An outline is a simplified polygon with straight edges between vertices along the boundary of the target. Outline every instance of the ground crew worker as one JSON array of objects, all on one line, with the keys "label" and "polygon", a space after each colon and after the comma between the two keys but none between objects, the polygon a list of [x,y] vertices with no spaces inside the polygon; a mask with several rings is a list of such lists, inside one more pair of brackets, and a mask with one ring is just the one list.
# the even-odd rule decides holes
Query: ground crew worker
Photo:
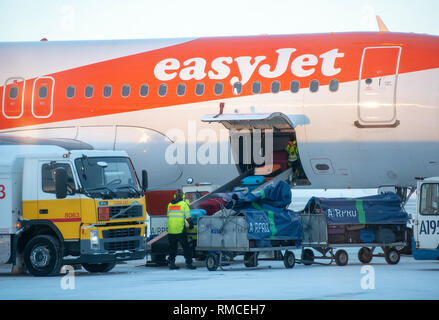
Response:
[{"label": "ground crew worker", "polygon": [[193,228],[193,222],[191,216],[189,207],[187,203],[183,198],[183,194],[182,190],[177,190],[173,200],[169,203],[167,213],[168,220],[167,224],[169,244],[170,248],[169,267],[171,270],[180,268],[174,264],[178,249],[178,242],[182,246],[186,263],[186,267],[189,269],[195,269],[196,267],[192,265],[192,256],[190,248],[188,244],[187,236],[185,231],[185,227]]},{"label": "ground crew worker", "polygon": [[298,163],[299,165],[298,156],[298,152],[297,143],[295,139],[291,137],[289,140],[288,144],[285,149],[287,151],[288,155],[288,166],[292,168],[294,175],[298,176]]}]

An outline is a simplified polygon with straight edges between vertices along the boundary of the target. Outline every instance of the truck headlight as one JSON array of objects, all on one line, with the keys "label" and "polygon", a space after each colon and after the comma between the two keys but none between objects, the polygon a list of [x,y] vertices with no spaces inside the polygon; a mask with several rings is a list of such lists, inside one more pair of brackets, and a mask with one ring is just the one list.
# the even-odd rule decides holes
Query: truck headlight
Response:
[{"label": "truck headlight", "polygon": [[90,233],[90,237],[91,249],[95,250],[99,250],[100,247],[99,242],[99,234],[98,230],[91,230]]}]

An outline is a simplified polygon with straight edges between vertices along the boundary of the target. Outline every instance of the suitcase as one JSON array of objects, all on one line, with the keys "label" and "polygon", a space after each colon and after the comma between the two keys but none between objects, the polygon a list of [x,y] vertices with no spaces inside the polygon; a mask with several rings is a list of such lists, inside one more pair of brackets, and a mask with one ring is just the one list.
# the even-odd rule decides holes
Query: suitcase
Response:
[{"label": "suitcase", "polygon": [[356,230],[354,231],[347,231],[347,235],[346,237],[347,243],[360,243],[360,230]]},{"label": "suitcase", "polygon": [[373,231],[371,230],[361,230],[360,233],[360,238],[361,242],[366,243],[373,243],[375,239],[375,235]]},{"label": "suitcase", "polygon": [[245,187],[248,188],[248,191],[252,191],[265,182],[265,177],[263,176],[250,176],[243,178],[241,181],[241,187]]},{"label": "suitcase", "polygon": [[204,215],[206,215],[206,210],[202,209],[191,209],[190,211],[193,219],[194,225],[197,225],[198,219],[200,217]]},{"label": "suitcase", "polygon": [[214,198],[203,201],[198,206],[198,207],[205,210],[207,215],[212,215],[221,210],[224,204],[224,200],[220,198]]},{"label": "suitcase", "polygon": [[345,232],[345,226],[343,225],[328,225],[328,235],[343,234],[344,236]]},{"label": "suitcase", "polygon": [[391,229],[387,228],[381,228],[383,229],[379,229],[376,233],[376,238],[378,243],[392,243],[396,241],[396,236],[394,232]]},{"label": "suitcase", "polygon": [[274,151],[273,154],[273,163],[275,164],[279,164],[281,167],[282,171],[284,171],[288,169],[288,153],[284,150],[280,150],[282,151]]}]

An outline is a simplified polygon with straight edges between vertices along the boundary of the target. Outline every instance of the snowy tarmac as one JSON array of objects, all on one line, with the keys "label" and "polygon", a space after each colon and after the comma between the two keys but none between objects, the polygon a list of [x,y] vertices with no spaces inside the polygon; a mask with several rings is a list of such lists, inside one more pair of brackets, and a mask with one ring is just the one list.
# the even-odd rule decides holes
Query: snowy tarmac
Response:
[{"label": "snowy tarmac", "polygon": [[[307,266],[297,263],[293,269],[286,269],[281,261],[259,261],[258,268],[245,268],[242,261],[242,256],[238,256],[231,265],[213,272],[207,270],[203,262],[195,262],[199,269],[193,270],[184,269],[183,257],[178,257],[177,263],[183,268],[171,271],[164,267],[145,267],[145,260],[137,260],[118,265],[108,274],[91,274],[84,270],[75,270],[73,277],[62,275],[55,277],[40,278],[27,275],[10,275],[10,265],[0,265],[0,300],[14,300],[18,299],[31,300],[87,300],[91,299],[100,300],[112,299],[131,300],[141,299],[146,300],[187,300],[290,300],[306,299],[341,300],[371,299],[386,300],[390,299],[415,300],[439,299],[439,261],[416,261],[410,256],[402,256],[398,265],[388,265],[383,258],[374,257],[370,265],[364,266],[357,258],[358,248],[348,248],[349,258],[348,265],[340,267],[334,263],[330,266],[316,265]],[[304,199],[293,199],[293,209],[299,210],[306,203]],[[405,208],[409,213],[415,209],[415,199],[411,199]],[[300,250],[294,250],[296,258],[300,259]],[[346,195],[330,193],[329,197]],[[319,196],[327,196],[325,192]],[[353,195],[361,196],[366,194]]]},{"label": "snowy tarmac", "polygon": [[[416,261],[412,257],[402,256],[399,265],[388,265],[383,258],[374,258],[365,271],[361,272],[364,265],[359,262],[356,256],[357,249],[348,249],[350,261],[346,266],[340,267],[334,264],[327,266],[318,265],[306,266],[297,263],[293,269],[285,269],[282,261],[260,261],[258,267],[247,269],[242,263],[242,256],[236,257],[236,261],[222,270],[208,271],[202,262],[197,262],[198,270],[184,270],[184,262],[180,260],[181,269],[171,271],[164,267],[144,267],[144,260],[131,261],[125,264],[117,265],[109,274],[91,274],[84,270],[76,270],[74,278],[57,277],[39,278],[28,275],[13,276],[9,272],[10,266],[0,266],[0,300],[31,299],[67,300],[72,299],[86,300],[91,299],[128,299],[165,300],[170,298],[178,300],[222,300],[261,299],[265,300],[328,299],[439,299],[439,261]],[[375,277],[373,282],[361,279],[372,275]],[[294,254],[300,258],[300,249]]]}]

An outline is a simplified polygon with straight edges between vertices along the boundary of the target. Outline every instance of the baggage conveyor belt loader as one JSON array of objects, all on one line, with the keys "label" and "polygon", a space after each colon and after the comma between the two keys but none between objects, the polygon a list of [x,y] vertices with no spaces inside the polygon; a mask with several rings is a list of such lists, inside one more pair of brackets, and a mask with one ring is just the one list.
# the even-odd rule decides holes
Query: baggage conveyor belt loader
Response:
[{"label": "baggage conveyor belt loader", "polygon": [[146,171],[142,172],[143,182],[141,187],[132,163],[125,151],[95,150],[89,145],[75,140],[53,140],[18,138],[3,135],[0,140],[0,263],[11,263],[15,273],[26,271],[36,276],[48,276],[58,274],[62,266],[69,264],[75,265],[80,264],[89,272],[106,272],[111,270],[118,261],[143,259],[146,253],[144,241],[146,212],[144,194],[142,189],[146,189]]},{"label": "baggage conveyor belt loader", "polygon": [[[288,156],[285,150],[288,141],[295,131],[293,125],[287,116],[281,113],[254,113],[252,114],[231,114],[209,115],[204,116],[202,121],[210,123],[219,123],[229,130],[233,157],[235,159],[239,175],[226,183],[216,188],[212,188],[208,193],[193,199],[190,203],[190,208],[205,210],[208,215],[212,215],[222,209],[222,204],[217,195],[235,191],[246,191],[257,192],[269,185],[273,185],[280,181],[285,181],[291,186],[308,186],[309,182],[303,170],[299,176],[293,174],[293,170],[287,165]],[[160,265],[167,265],[166,256],[168,252],[168,244],[166,232],[166,215],[161,216],[150,216],[150,232],[147,244],[147,250],[153,264]],[[253,156],[247,157],[245,150],[254,150],[249,154],[271,154],[274,158],[259,161]],[[191,246],[195,249],[196,241],[196,229],[189,231],[193,241]],[[262,149],[259,152],[252,149],[258,146]],[[260,143],[253,143],[260,138]]]}]

